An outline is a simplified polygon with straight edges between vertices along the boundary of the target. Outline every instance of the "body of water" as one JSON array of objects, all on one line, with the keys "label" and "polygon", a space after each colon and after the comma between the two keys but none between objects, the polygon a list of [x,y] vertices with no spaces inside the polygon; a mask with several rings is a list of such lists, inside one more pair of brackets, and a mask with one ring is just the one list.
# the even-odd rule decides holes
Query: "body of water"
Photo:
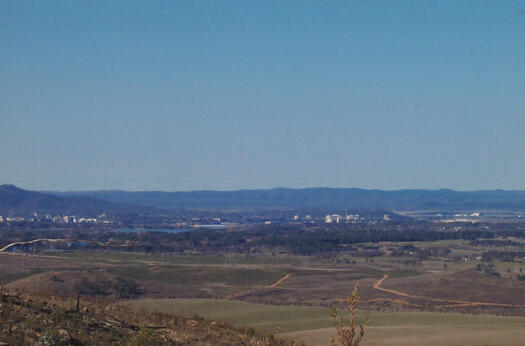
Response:
[{"label": "body of water", "polygon": [[175,229],[170,229],[138,228],[130,228],[116,229],[115,232],[131,233],[135,233],[135,232],[139,233],[149,231],[154,232],[177,233],[186,232],[205,229],[214,230],[221,230],[227,227],[224,225],[196,225],[192,226],[186,226],[181,228]]}]

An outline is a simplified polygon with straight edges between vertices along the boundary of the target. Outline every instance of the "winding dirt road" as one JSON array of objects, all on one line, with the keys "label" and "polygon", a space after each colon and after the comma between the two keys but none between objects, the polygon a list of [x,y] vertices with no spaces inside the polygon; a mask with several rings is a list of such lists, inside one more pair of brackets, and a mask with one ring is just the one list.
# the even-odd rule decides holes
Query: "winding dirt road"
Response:
[{"label": "winding dirt road", "polygon": [[269,286],[270,288],[274,288],[276,287],[283,282],[291,277],[291,274],[286,274],[285,276],[280,279],[276,282]]},{"label": "winding dirt road", "polygon": [[[258,288],[255,288],[251,289],[234,294],[226,297],[226,299],[232,299],[251,293],[256,291],[257,289]],[[293,275],[289,274],[287,274],[274,283],[268,286],[265,287],[269,288],[275,288],[280,284],[291,277]]]},{"label": "winding dirt road", "polygon": [[[387,293],[403,297],[423,300],[436,302],[447,303],[447,305],[441,305],[435,307],[442,308],[456,307],[477,306],[487,306],[506,307],[510,307],[514,308],[519,306],[516,305],[499,303],[473,302],[457,300],[450,300],[413,295],[395,290],[381,287],[384,281],[389,277],[386,273],[382,278],[377,281],[373,286],[373,288],[381,291]],[[405,303],[410,305],[410,303],[403,301],[405,305]],[[395,299],[391,301],[396,302]]]}]

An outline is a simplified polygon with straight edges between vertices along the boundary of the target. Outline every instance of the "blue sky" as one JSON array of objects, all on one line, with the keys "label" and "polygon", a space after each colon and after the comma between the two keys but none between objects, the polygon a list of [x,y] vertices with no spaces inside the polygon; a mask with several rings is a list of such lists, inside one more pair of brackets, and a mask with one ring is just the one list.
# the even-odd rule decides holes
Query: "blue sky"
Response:
[{"label": "blue sky", "polygon": [[31,189],[78,190],[82,189],[179,190],[325,186],[375,188],[525,189],[525,1],[66,1],[0,1],[0,183],[10,183]]}]

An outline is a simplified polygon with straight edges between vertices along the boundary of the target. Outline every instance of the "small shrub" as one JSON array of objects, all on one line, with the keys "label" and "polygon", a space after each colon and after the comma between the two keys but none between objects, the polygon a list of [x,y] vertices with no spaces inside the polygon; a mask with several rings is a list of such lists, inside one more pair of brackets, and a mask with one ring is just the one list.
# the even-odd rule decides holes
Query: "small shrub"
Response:
[{"label": "small shrub", "polygon": [[142,326],[139,333],[128,340],[125,345],[128,346],[159,346],[166,345],[166,341],[159,335],[155,334],[151,329],[144,326]]},{"label": "small shrub", "polygon": [[[357,317],[358,289],[359,285],[356,283],[352,292],[347,298],[347,307],[349,314],[349,325],[345,326],[343,318],[338,318],[338,310],[336,306],[332,305],[331,308],[331,316],[337,331],[339,342],[344,346],[358,346],[362,340],[365,334],[365,329],[369,322],[368,313],[364,320],[359,321]],[[331,339],[331,345],[336,345],[335,339]]]},{"label": "small shrub", "polygon": [[40,338],[37,345],[40,346],[53,346],[58,345],[60,344],[60,340],[59,336],[57,332],[54,328],[48,327],[49,328],[45,329]]}]

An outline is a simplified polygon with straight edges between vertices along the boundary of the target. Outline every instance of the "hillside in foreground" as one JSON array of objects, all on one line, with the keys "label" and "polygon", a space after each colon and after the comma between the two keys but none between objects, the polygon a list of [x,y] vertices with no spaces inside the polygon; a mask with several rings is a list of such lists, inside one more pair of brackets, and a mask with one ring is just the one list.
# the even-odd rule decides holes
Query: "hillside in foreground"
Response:
[{"label": "hillside in foreground", "polygon": [[190,318],[143,312],[133,312],[127,308],[115,305],[107,305],[100,301],[89,301],[81,300],[77,310],[76,299],[20,295],[3,291],[0,295],[0,345],[152,345],[276,345],[292,345],[291,343],[277,340],[272,336],[263,336],[250,329],[235,328],[227,324],[196,317]]}]

